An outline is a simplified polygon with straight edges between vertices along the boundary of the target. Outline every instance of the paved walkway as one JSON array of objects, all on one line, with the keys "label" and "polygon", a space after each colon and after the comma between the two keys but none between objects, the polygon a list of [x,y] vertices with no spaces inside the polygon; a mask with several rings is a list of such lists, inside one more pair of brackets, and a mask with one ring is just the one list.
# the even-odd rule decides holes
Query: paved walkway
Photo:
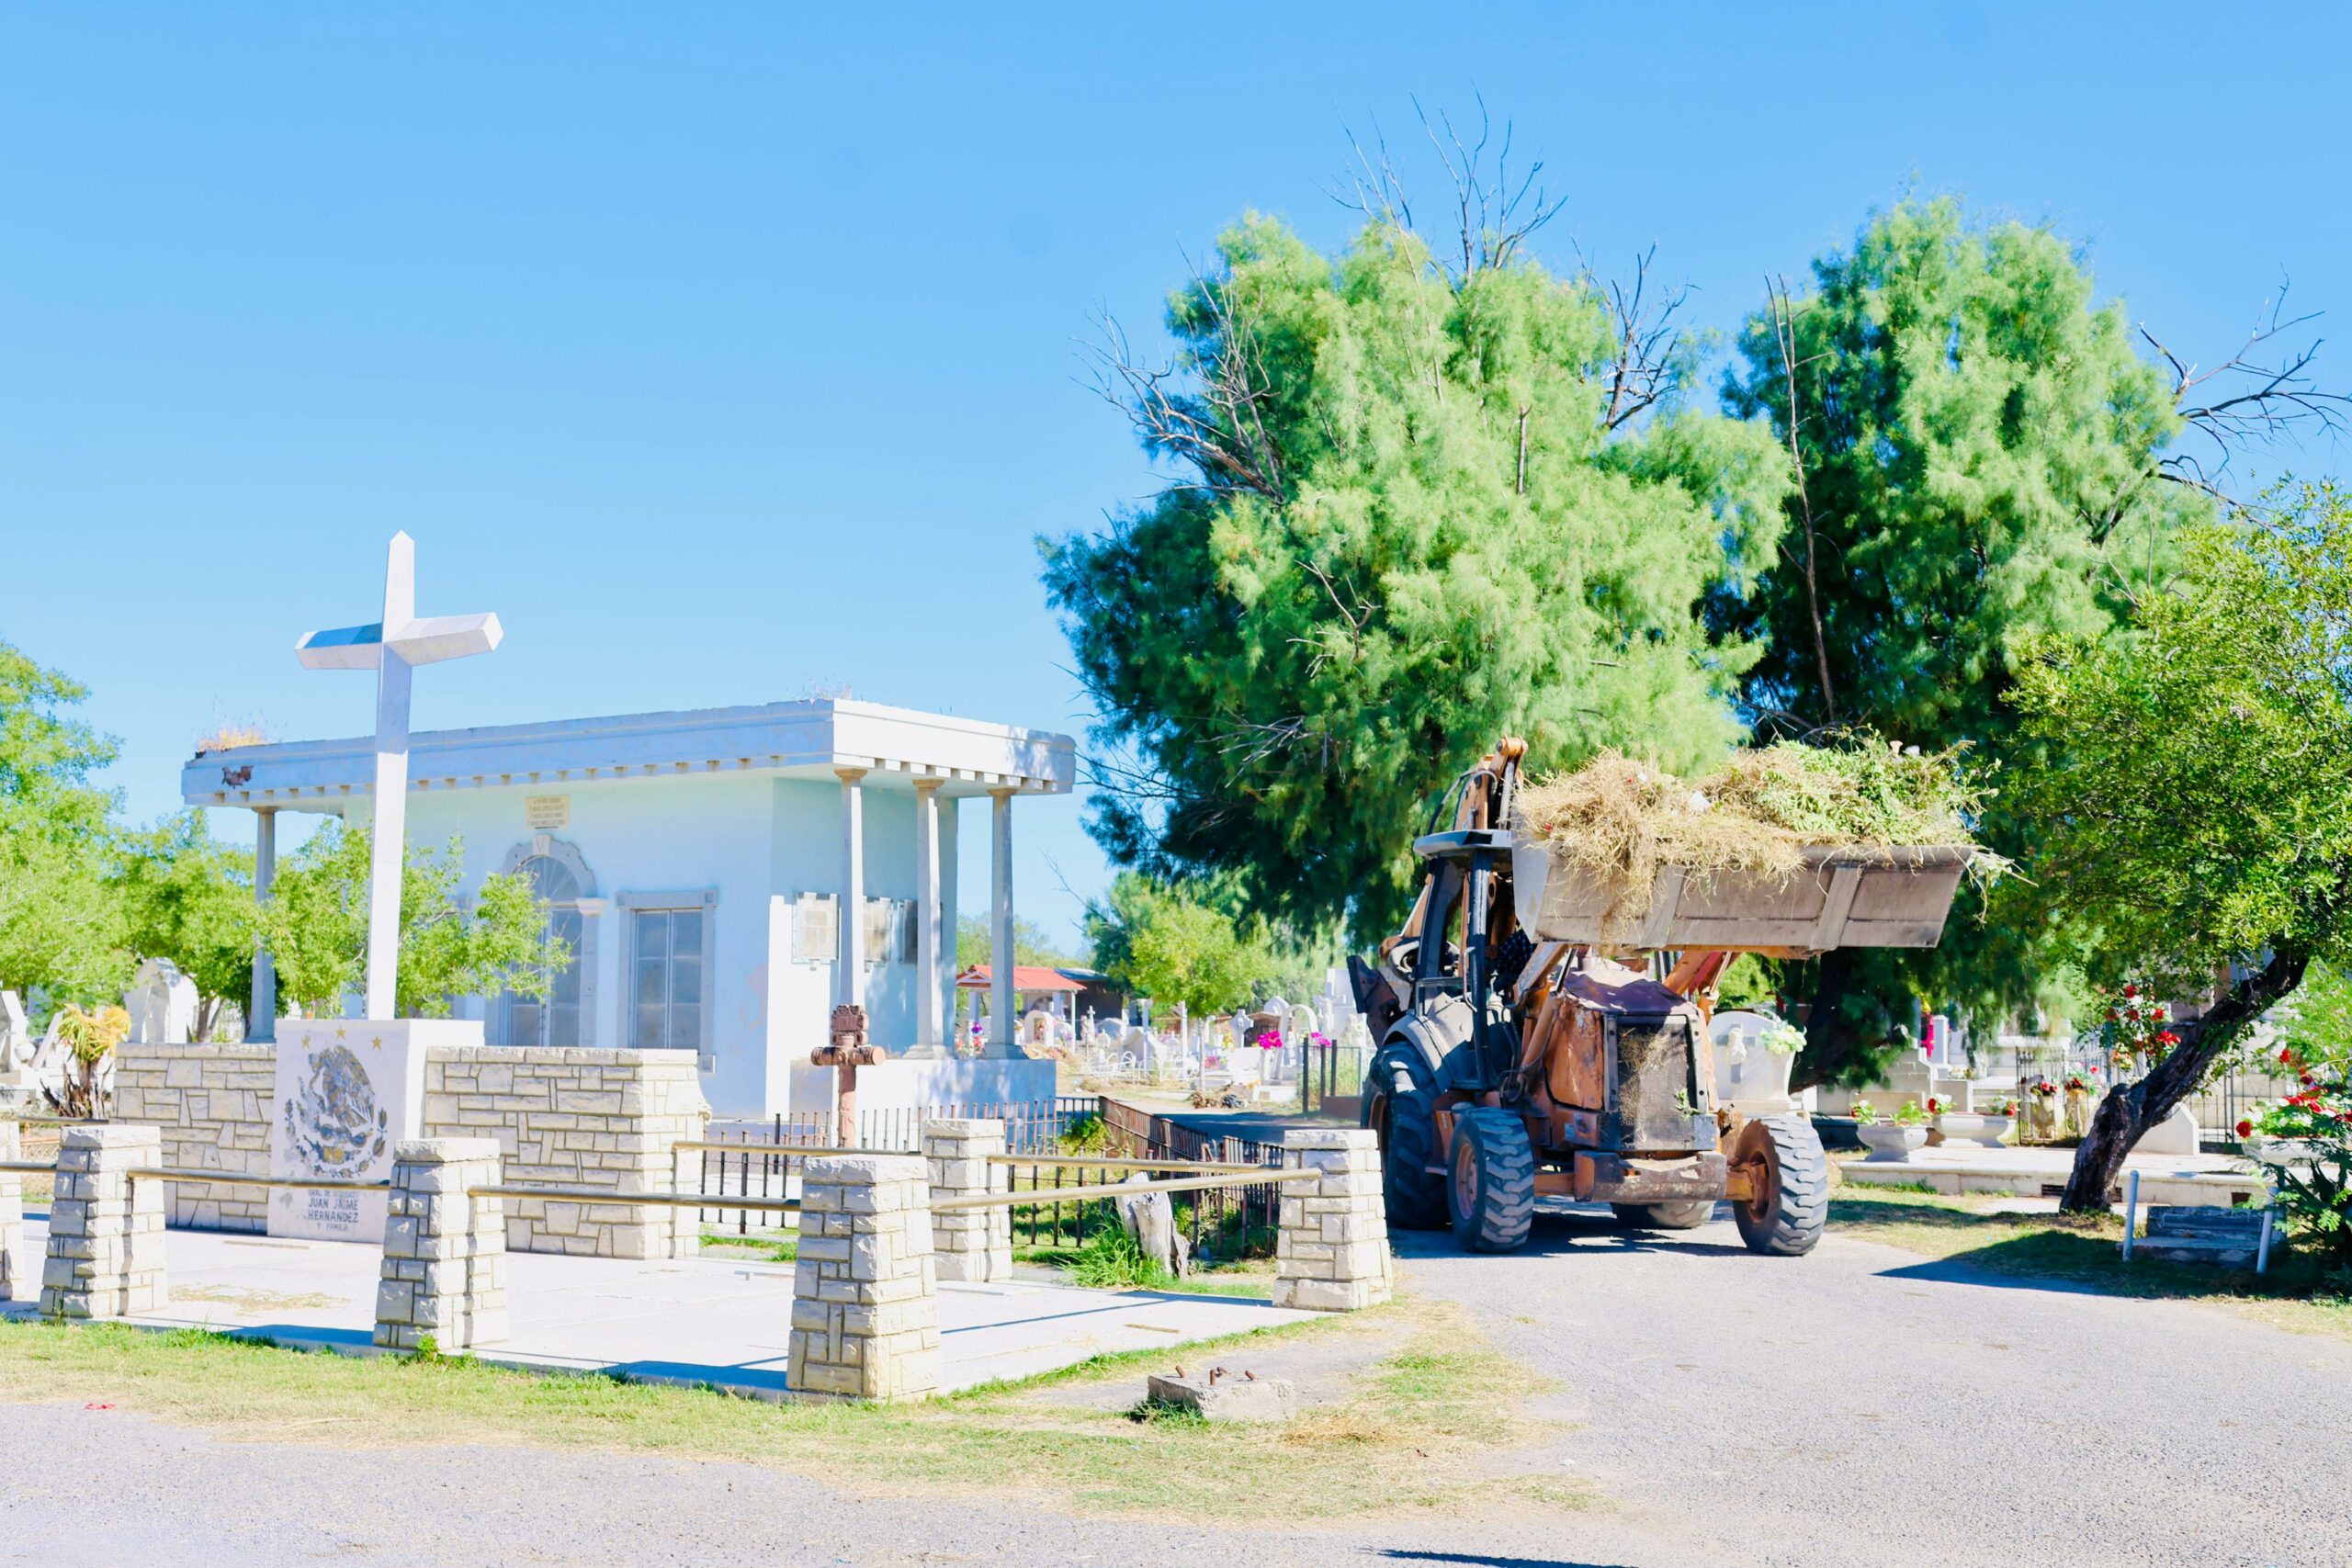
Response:
[{"label": "paved walkway", "polygon": [[[478,1352],[483,1359],[522,1366],[603,1371],[646,1381],[708,1384],[768,1398],[786,1393],[793,1265],[715,1258],[641,1262],[514,1253],[508,1263],[511,1337]],[[940,1293],[944,1385],[949,1390],[1052,1370],[1101,1353],[1171,1346],[1309,1316],[1250,1299],[1148,1292],[1111,1292],[1017,1281],[1002,1284],[942,1283]],[[132,1321],[157,1326],[198,1326],[262,1335],[289,1345],[351,1349],[369,1347],[380,1253],[375,1247],[175,1230],[167,1233],[168,1309]],[[28,1240],[45,1241],[45,1220],[28,1216]],[[36,1280],[19,1284],[21,1312],[39,1292]]]}]

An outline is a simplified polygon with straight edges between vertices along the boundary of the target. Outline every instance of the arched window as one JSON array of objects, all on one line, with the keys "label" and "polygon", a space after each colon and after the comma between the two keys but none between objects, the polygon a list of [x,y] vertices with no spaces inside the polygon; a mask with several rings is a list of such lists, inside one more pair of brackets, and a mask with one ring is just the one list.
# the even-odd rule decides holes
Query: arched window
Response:
[{"label": "arched window", "polygon": [[494,1043],[510,1045],[581,1046],[592,1043],[593,1009],[588,982],[594,972],[592,916],[594,882],[576,848],[541,834],[509,852],[503,871],[528,876],[535,896],[547,903],[547,928],[569,945],[571,961],[554,978],[544,1000],[506,992],[492,1000],[489,1030]]}]

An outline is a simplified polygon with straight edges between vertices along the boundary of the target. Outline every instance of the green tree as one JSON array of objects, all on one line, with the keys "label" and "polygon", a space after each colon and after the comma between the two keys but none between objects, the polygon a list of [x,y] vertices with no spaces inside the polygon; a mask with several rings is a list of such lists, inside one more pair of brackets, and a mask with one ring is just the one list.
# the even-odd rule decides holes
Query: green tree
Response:
[{"label": "green tree", "polygon": [[1583,276],[1557,278],[1490,233],[1465,238],[1460,271],[1438,265],[1424,239],[1387,216],[1371,222],[1342,255],[1321,254],[1276,220],[1252,214],[1220,238],[1217,267],[1173,296],[1166,315],[1177,358],[1165,372],[1137,363],[1114,336],[1105,385],[1172,476],[1155,499],[1098,532],[1042,543],[1049,599],[1062,615],[1108,757],[1090,828],[1115,859],[1165,881],[1230,877],[1251,909],[1314,930],[1345,918],[1360,936],[1394,929],[1418,872],[1408,848],[1439,791],[1507,731],[1527,736],[1535,766],[1572,763],[1610,744],[1685,769],[1717,758],[1737,733],[1727,702],[1757,647],[1744,636],[1708,634],[1698,606],[1745,591],[1739,562],[1767,558],[1779,533],[1789,464],[1764,429],[1682,409],[1691,345]]},{"label": "green tree", "polygon": [[[1058,967],[1077,965],[1078,959],[1053,942],[1040,925],[1016,917],[1014,923],[1014,963],[1018,965]],[[994,940],[992,922],[985,916],[966,914],[958,917],[956,931],[957,971],[991,963]]]},{"label": "green tree", "polygon": [[[2136,351],[2122,306],[2095,301],[2092,279],[2066,243],[2046,227],[1971,223],[1955,201],[1905,202],[1870,220],[1850,249],[1817,259],[1809,293],[1780,293],[1747,323],[1724,395],[1730,412],[1768,422],[1799,469],[1778,542],[1747,559],[1757,592],[1715,601],[1719,634],[1765,649],[1746,673],[1743,698],[1765,736],[1861,728],[1932,750],[1965,743],[1996,786],[1978,833],[1994,849],[2021,861],[2032,855],[2035,824],[1997,786],[2007,769],[2047,762],[2059,733],[2019,734],[2008,707],[2020,648],[2039,635],[2099,641],[2122,626],[2133,597],[2168,575],[2183,528],[2211,517],[2211,500],[2166,461],[2185,428],[2173,379]],[[1939,949],[1919,953],[1839,950],[1783,976],[1810,1010],[1799,1082],[1865,1080],[1877,1069],[1922,997],[1987,1023],[2030,1003],[2053,929],[2049,907],[2017,885],[1989,912],[1974,889],[1964,892]]]},{"label": "green tree", "polygon": [[195,986],[201,1000],[194,1038],[208,1038],[225,1002],[249,1013],[253,958],[258,936],[253,892],[254,852],[213,838],[201,811],[192,810],[166,818],[153,829],[125,836],[108,889],[121,912],[125,942],[137,956],[169,958]]},{"label": "green tree", "polygon": [[[486,876],[468,909],[457,898],[463,841],[454,838],[440,852],[411,847],[405,856],[395,1010],[401,1017],[447,1017],[453,998],[509,992],[543,1000],[571,956],[569,945],[547,929],[545,906],[521,874]],[[287,999],[309,1016],[328,1016],[365,977],[370,843],[367,833],[331,820],[283,868],[259,917]]]},{"label": "green tree", "polygon": [[1087,922],[1096,965],[1134,994],[1181,1011],[1186,1020],[1242,1008],[1258,999],[1259,990],[1276,972],[1276,961],[1264,942],[1194,887],[1159,884],[1140,873],[1121,872],[1103,898],[1089,908]]},{"label": "green tree", "polygon": [[2030,645],[2012,694],[2029,734],[2049,747],[2016,784],[2018,803],[2050,826],[2034,874],[2060,901],[2096,918],[2087,956],[2094,979],[2152,981],[2155,996],[2203,989],[2224,964],[2235,978],[2192,1033],[2156,1059],[2143,1079],[2104,1097],[2078,1154],[2064,1202],[2074,1210],[2102,1210],[2130,1145],[2196,1089],[2257,1018],[2297,989],[2311,964],[2352,962],[2352,498],[2327,485],[2279,492],[2235,530],[2206,524],[2189,534],[2181,586],[2141,597],[2131,638],[2053,637]]},{"label": "green tree", "polygon": [[116,797],[90,784],[91,775],[115,760],[116,745],[70,713],[87,697],[87,689],[58,671],[43,668],[11,645],[0,641],[0,986],[25,993],[39,986],[54,996],[95,999],[118,992],[132,968],[116,909],[104,886]]}]

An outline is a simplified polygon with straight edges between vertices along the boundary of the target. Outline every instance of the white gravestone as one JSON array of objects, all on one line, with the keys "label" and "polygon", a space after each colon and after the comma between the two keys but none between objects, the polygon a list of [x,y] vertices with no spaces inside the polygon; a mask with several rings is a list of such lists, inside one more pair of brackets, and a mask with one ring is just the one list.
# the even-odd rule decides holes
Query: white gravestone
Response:
[{"label": "white gravestone", "polygon": [[[271,1174],[276,1177],[371,1183],[389,1179],[396,1144],[421,1136],[424,1057],[432,1045],[479,1045],[480,1023],[455,1020],[287,1020],[280,1023],[271,1119]],[[271,1190],[267,1229],[270,1235],[381,1245],[387,1209],[386,1192],[282,1187]]]},{"label": "white gravestone", "polygon": [[15,991],[0,989],[0,1108],[21,1106],[34,1096],[30,1068],[35,1044],[22,1002]]},{"label": "white gravestone", "polygon": [[196,986],[167,959],[151,958],[141,963],[122,1002],[131,1021],[128,1041],[143,1043],[188,1044],[192,1040],[200,1003]]}]

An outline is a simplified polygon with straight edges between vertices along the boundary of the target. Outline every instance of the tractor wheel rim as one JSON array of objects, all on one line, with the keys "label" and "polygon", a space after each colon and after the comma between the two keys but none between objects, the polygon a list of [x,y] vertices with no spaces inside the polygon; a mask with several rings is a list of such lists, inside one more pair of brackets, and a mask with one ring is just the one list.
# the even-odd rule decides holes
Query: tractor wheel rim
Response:
[{"label": "tractor wheel rim", "polygon": [[1454,1165],[1454,1186],[1458,1209],[1461,1213],[1468,1215],[1476,1213],[1479,1183],[1476,1157],[1466,1140],[1456,1155]]},{"label": "tractor wheel rim", "polygon": [[1748,1207],[1751,1218],[1759,1222],[1770,1220],[1777,1209],[1779,1198],[1778,1164],[1768,1155],[1758,1158],[1754,1167]]}]

